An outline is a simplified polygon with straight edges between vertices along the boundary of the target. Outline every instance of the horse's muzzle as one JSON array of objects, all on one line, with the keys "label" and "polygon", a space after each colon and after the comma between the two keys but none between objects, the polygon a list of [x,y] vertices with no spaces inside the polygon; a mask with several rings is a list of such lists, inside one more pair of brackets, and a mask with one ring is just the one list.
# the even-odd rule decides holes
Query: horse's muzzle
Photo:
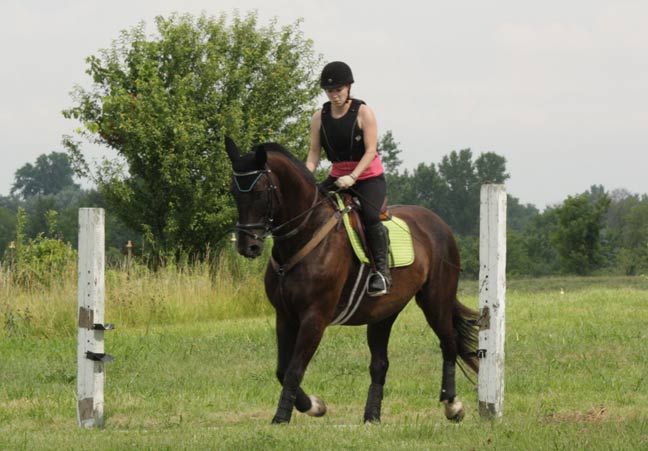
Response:
[{"label": "horse's muzzle", "polygon": [[238,253],[245,257],[253,259],[258,257],[262,254],[263,250],[263,243],[255,242],[255,240],[241,240],[238,244]]}]

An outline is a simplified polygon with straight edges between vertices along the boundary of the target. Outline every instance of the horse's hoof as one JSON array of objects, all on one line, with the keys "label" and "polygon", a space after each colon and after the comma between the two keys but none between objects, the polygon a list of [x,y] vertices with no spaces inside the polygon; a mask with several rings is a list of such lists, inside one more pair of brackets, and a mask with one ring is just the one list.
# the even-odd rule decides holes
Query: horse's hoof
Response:
[{"label": "horse's hoof", "polygon": [[319,417],[325,415],[327,410],[326,405],[322,399],[318,397],[313,395],[309,395],[309,399],[311,400],[311,408],[307,411],[305,413],[310,416]]},{"label": "horse's hoof", "polygon": [[364,419],[364,423],[367,424],[379,425],[381,422],[380,417],[365,417]]},{"label": "horse's hoof", "polygon": [[444,400],[445,415],[447,419],[451,421],[458,422],[462,421],[465,415],[464,407],[461,401],[457,400],[451,403]]},{"label": "horse's hoof", "polygon": [[283,419],[276,416],[275,416],[270,424],[275,425],[288,424],[289,422],[289,420]]}]

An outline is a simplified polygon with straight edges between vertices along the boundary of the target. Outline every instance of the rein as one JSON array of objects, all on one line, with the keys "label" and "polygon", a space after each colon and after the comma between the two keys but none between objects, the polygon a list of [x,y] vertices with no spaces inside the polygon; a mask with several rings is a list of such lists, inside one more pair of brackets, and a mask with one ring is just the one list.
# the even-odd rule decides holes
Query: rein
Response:
[{"label": "rein", "polygon": [[[285,222],[275,227],[272,231],[272,236],[275,241],[279,241],[284,240],[293,236],[303,229],[306,224],[310,218],[315,208],[323,201],[317,202],[318,193],[316,188],[312,204],[308,209]],[[277,235],[276,231],[282,228],[303,216],[306,216],[300,224],[289,232],[282,235]]]},{"label": "rein", "polygon": [[[335,226],[339,224],[345,214],[349,212],[352,207],[348,206],[341,210],[337,208],[327,222],[323,224],[308,242],[296,253],[283,264],[279,264],[273,256],[270,257],[270,264],[279,278],[279,297],[284,300],[284,281],[286,273],[299,263],[304,258],[319,245]],[[328,196],[323,199],[328,200]]]},{"label": "rein", "polygon": [[324,223],[307,243],[281,266],[271,255],[270,261],[273,268],[279,276],[282,276],[291,269],[313,250],[339,222],[343,215],[347,211],[341,211],[337,210],[326,223]]}]

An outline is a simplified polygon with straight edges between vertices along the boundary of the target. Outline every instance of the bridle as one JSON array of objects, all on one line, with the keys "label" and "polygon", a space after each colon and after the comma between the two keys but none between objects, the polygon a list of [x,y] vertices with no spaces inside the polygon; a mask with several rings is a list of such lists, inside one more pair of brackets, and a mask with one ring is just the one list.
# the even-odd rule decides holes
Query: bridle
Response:
[{"label": "bridle", "polygon": [[[273,181],[271,175],[271,170],[266,166],[262,169],[246,172],[233,172],[234,179],[234,183],[238,191],[242,193],[247,193],[251,192],[262,177],[265,176],[267,180],[266,197],[266,212],[261,222],[241,224],[237,223],[234,229],[251,237],[256,240],[262,240],[271,236],[276,241],[286,239],[295,235],[304,227],[318,203],[318,190],[315,189],[314,199],[311,205],[308,209],[285,222],[277,226],[274,226],[274,219],[275,209],[274,204],[281,205],[282,201],[281,193]],[[284,234],[278,234],[277,232],[302,216],[306,216],[302,222],[295,228]],[[240,183],[237,177],[249,177],[256,176],[248,187],[242,188]],[[260,235],[253,231],[261,231]]]},{"label": "bridle", "polygon": [[[233,176],[235,186],[240,193],[248,193],[252,191],[262,176],[266,176],[268,182],[266,192],[266,212],[263,218],[262,222],[242,224],[237,222],[235,230],[241,233],[247,234],[256,240],[262,240],[272,235],[273,224],[274,220],[273,215],[273,199],[279,200],[276,193],[278,192],[277,188],[270,176],[271,170],[266,167],[263,169],[246,172],[234,172]],[[251,176],[256,176],[250,185],[246,188],[241,187],[238,177],[248,177]],[[261,232],[261,234],[254,233],[255,230]]]},{"label": "bridle", "polygon": [[[262,222],[245,224],[237,223],[234,229],[240,233],[246,234],[256,240],[262,240],[270,236],[276,241],[284,240],[294,236],[301,231],[308,222],[316,207],[325,202],[332,202],[332,193],[325,195],[318,201],[320,191],[315,185],[314,190],[314,197],[310,207],[279,225],[274,227],[274,200],[278,205],[282,205],[281,192],[272,180],[271,171],[267,166],[262,169],[246,172],[234,172],[234,183],[239,192],[245,193],[251,192],[262,177],[267,177],[266,200],[266,212]],[[348,209],[338,210],[333,202],[333,212],[328,220],[319,225],[308,241],[304,244],[290,257],[281,264],[271,255],[270,264],[280,280],[279,285],[280,298],[283,298],[284,276],[317,246],[340,221],[344,214],[348,213]],[[285,234],[278,234],[278,231],[304,216],[300,224]],[[249,186],[243,189],[237,177],[255,177]],[[253,231],[263,231],[259,235]]]}]

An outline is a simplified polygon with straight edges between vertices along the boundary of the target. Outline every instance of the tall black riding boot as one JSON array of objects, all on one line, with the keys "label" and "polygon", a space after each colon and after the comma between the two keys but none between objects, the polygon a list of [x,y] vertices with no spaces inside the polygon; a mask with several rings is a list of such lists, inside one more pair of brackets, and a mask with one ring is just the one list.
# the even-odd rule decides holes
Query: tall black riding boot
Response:
[{"label": "tall black riding boot", "polygon": [[372,254],[375,266],[375,271],[370,274],[367,286],[367,294],[370,296],[380,296],[388,293],[391,283],[391,275],[390,275],[388,254],[389,242],[388,232],[381,222],[366,228],[367,241]]}]

